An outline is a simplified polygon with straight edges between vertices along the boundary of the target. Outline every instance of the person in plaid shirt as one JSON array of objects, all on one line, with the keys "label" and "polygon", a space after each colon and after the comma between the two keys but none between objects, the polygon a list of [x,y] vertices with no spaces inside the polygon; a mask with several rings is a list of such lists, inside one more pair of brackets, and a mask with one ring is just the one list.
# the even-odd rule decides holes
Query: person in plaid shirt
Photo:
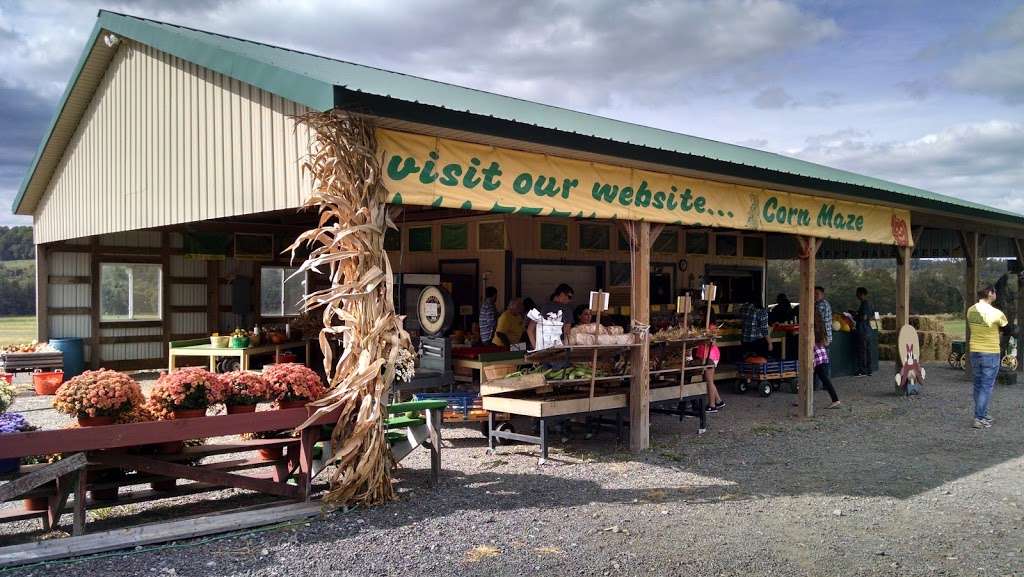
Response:
[{"label": "person in plaid shirt", "polygon": [[829,347],[832,341],[832,324],[833,314],[831,305],[825,298],[825,289],[821,286],[816,286],[814,290],[815,302],[816,311],[823,321],[825,334],[825,347]]},{"label": "person in plaid shirt", "polygon": [[832,323],[826,323],[819,310],[815,319],[814,326],[815,342],[814,346],[813,365],[814,376],[819,379],[823,387],[829,394],[832,402],[827,408],[834,409],[839,408],[841,404],[833,384],[830,378],[830,361],[828,349],[826,343],[827,336],[825,328]]},{"label": "person in plaid shirt", "polygon": [[744,353],[750,355],[768,356],[773,349],[769,338],[768,311],[763,307],[759,296],[755,296],[740,308],[739,312],[743,320],[743,324],[741,340]]}]

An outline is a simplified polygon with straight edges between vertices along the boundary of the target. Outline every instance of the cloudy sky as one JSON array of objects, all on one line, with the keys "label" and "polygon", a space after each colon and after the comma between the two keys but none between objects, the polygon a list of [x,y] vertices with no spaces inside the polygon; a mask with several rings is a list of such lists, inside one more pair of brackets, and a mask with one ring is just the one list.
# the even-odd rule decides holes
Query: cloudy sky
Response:
[{"label": "cloudy sky", "polygon": [[10,213],[10,206],[100,7],[571,108],[633,122],[786,154],[1024,213],[1024,1],[957,2],[928,0],[670,1],[655,3],[604,1],[513,2],[431,1],[181,1],[139,0],[104,3],[0,0],[0,167],[0,225],[29,222]]}]

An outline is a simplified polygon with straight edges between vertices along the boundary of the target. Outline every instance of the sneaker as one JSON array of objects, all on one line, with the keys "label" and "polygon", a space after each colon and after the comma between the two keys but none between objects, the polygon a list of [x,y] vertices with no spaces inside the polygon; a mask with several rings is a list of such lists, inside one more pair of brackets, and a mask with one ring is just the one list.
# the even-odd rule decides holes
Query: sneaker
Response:
[{"label": "sneaker", "polygon": [[973,423],[972,427],[976,429],[980,429],[991,428],[992,424],[988,422],[981,419],[975,419]]},{"label": "sneaker", "polygon": [[714,406],[709,406],[705,408],[705,412],[710,413],[717,413],[718,411],[718,407]]},{"label": "sneaker", "polygon": [[860,378],[870,376],[865,373],[858,373],[853,376]]},{"label": "sneaker", "polygon": [[825,407],[828,409],[837,409],[841,407],[841,403],[840,401],[836,401]]},{"label": "sneaker", "polygon": [[724,400],[714,405],[716,409],[720,409],[725,407],[727,405],[725,404]]},{"label": "sneaker", "polygon": [[981,420],[986,422],[990,424],[992,424],[994,421],[990,414],[985,416]]}]

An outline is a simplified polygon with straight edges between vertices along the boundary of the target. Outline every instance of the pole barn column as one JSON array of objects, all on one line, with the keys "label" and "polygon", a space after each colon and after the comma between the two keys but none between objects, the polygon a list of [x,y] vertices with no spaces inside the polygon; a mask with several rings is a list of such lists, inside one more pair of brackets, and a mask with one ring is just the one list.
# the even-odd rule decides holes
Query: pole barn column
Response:
[{"label": "pole barn column", "polygon": [[801,416],[810,417],[814,416],[813,393],[814,327],[816,308],[814,297],[816,262],[816,254],[822,241],[811,237],[797,237],[799,249],[800,270],[799,339],[798,349],[799,369],[799,403]]},{"label": "pole barn column", "polygon": [[36,298],[36,312],[37,334],[36,339],[41,342],[46,342],[49,338],[48,313],[48,283],[49,273],[47,247],[43,243],[36,246],[35,254]]},{"label": "pole barn column", "polygon": [[[1016,334],[1018,362],[1017,371],[1024,371],[1024,269],[1018,275],[1018,286],[1016,302]],[[1018,262],[1018,266],[1024,266],[1024,240],[1018,239],[1013,239],[1013,242]]]},{"label": "pole barn column", "polygon": [[[630,428],[630,451],[642,451],[648,449],[650,445],[649,431],[650,427],[649,350],[649,331],[644,331],[638,347],[633,348],[631,359],[631,371],[629,405]],[[650,223],[640,222],[633,225],[635,232],[631,241],[632,263],[631,317],[634,325],[647,326],[650,322],[650,271],[651,237]]]},{"label": "pole barn column", "polygon": [[963,312],[965,320],[965,371],[969,381],[973,376],[973,371],[970,362],[970,328],[966,321],[967,310],[976,302],[976,295],[978,288],[978,276],[979,236],[977,232],[969,231],[960,231],[961,243],[965,260],[964,294]]},{"label": "pole barn column", "polygon": [[[897,264],[896,277],[897,291],[896,314],[896,330],[898,331],[904,326],[909,323],[910,309],[910,279],[912,247],[896,246],[896,260]],[[902,354],[897,357],[897,366],[901,366]]]}]

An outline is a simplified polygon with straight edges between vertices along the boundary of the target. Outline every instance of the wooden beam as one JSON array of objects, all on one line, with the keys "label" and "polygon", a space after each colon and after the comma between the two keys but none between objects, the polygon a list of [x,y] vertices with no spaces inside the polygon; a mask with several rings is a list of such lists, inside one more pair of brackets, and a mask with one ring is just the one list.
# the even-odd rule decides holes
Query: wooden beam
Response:
[{"label": "wooden beam", "polygon": [[116,336],[101,336],[99,340],[101,344],[114,344],[137,343],[142,343],[163,342],[165,338],[163,334],[155,334],[151,335],[138,335]]},{"label": "wooden beam", "polygon": [[816,312],[814,296],[816,265],[816,255],[821,245],[821,240],[810,237],[798,237],[800,266],[799,342],[798,347],[799,371],[799,404],[801,416],[809,418],[814,416],[813,386],[814,382],[813,350],[814,346],[814,327]]},{"label": "wooden beam", "polygon": [[47,341],[49,337],[48,314],[48,280],[49,276],[48,255],[48,250],[46,244],[40,244],[36,246],[35,264],[36,316],[36,338],[40,341]]},{"label": "wooden beam", "polygon": [[268,479],[186,465],[123,453],[99,452],[92,457],[99,463],[146,473],[168,476],[239,489],[250,490],[283,497],[296,497],[299,493],[299,487]]},{"label": "wooden beam", "polygon": [[148,321],[102,321],[101,319],[100,326],[101,330],[104,329],[129,328],[155,328],[164,326],[164,321],[160,320]]},{"label": "wooden beam", "polygon": [[222,512],[215,515],[203,514],[185,518],[142,525],[134,527],[60,539],[39,540],[28,543],[0,548],[0,567],[8,567],[100,553],[173,541],[184,541],[193,538],[314,517],[323,514],[323,506],[318,502],[265,506],[239,511]]},{"label": "wooden beam", "polygon": [[164,310],[166,310],[172,313],[189,313],[208,312],[207,305],[170,305]]},{"label": "wooden beam", "polygon": [[[1016,325],[1017,332],[1016,337],[1017,343],[1018,365],[1017,371],[1024,371],[1024,291],[1024,270],[1018,274],[1018,289],[1016,303]],[[1016,254],[1018,265],[1024,267],[1024,240],[1016,238],[1012,240]]]},{"label": "wooden beam", "polygon": [[101,305],[100,298],[100,260],[98,255],[99,237],[94,235],[90,239],[90,301],[91,305],[90,320],[90,365],[93,370],[98,369],[101,365],[102,353],[99,341],[100,335],[100,309]]},{"label": "wooden beam", "polygon": [[89,284],[90,280],[90,276],[73,276],[49,275],[47,283],[53,285],[76,285]]},{"label": "wooden beam", "polygon": [[[197,285],[207,285],[210,279],[203,277],[192,277],[170,276],[168,280],[170,284]],[[208,261],[208,263],[214,263],[218,261]]]},{"label": "wooden beam", "polygon": [[625,225],[633,231],[631,245],[632,281],[630,314],[633,326],[642,328],[639,346],[632,349],[629,405],[630,425],[629,430],[631,451],[643,451],[650,447],[650,377],[649,357],[650,283],[651,227],[647,221]]},{"label": "wooden beam", "polygon": [[207,324],[206,329],[208,333],[218,332],[220,324],[220,265],[219,261],[207,261]]},{"label": "wooden beam", "polygon": [[49,482],[53,481],[86,465],[87,461],[85,453],[79,452],[20,477],[0,486],[0,502],[8,501]]},{"label": "wooden beam", "polygon": [[47,311],[49,315],[90,315],[94,309],[90,307],[49,307]]},{"label": "wooden beam", "polygon": [[[896,247],[897,265],[896,275],[897,293],[896,311],[897,331],[905,325],[909,323],[910,309],[910,282],[912,257],[913,247]],[[897,360],[897,366],[901,365],[899,357]]]},{"label": "wooden beam", "polygon": [[[979,275],[979,233],[971,231],[960,231],[961,245],[965,259],[965,267],[963,305],[963,312],[966,320],[966,312],[976,301],[975,297],[978,289]],[[970,324],[965,322],[965,355],[968,360],[965,364],[965,372],[968,380],[973,379],[973,370],[969,361],[970,357]]]},{"label": "wooden beam", "polygon": [[[188,419],[159,421],[57,430],[42,430],[4,435],[4,442],[0,444],[0,458],[17,457],[41,454],[69,453],[145,445],[173,441],[234,435],[246,432],[259,432],[294,428],[304,423],[310,413],[307,408],[273,410],[244,414],[219,415]],[[337,422],[340,409],[319,417],[310,426]]]}]

